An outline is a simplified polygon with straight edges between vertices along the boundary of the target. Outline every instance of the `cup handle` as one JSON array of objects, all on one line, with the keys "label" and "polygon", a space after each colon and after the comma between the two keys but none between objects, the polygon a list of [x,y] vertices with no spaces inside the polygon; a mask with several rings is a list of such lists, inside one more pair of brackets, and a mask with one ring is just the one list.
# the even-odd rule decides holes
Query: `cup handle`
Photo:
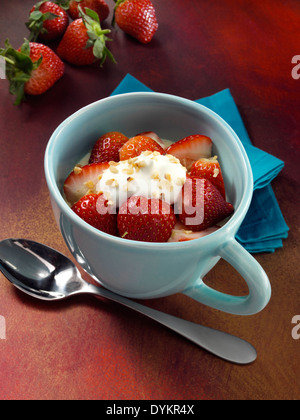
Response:
[{"label": "cup handle", "polygon": [[246,251],[243,246],[239,244],[233,237],[220,247],[218,255],[232,265],[242,276],[248,285],[249,293],[247,296],[234,296],[220,292],[208,286],[200,279],[195,284],[183,291],[184,294],[204,304],[227,313],[239,315],[252,315],[258,313],[266,307],[271,297],[271,288],[269,280],[264,270],[251,254]]}]

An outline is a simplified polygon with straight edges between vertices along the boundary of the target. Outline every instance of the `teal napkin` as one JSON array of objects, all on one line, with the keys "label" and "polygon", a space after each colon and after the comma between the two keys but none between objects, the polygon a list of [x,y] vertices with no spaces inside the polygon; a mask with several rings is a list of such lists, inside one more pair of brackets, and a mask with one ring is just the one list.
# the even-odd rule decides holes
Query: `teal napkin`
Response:
[{"label": "teal napkin", "polygon": [[[208,107],[222,117],[233,129],[236,132],[244,146],[250,162],[252,169],[254,181],[254,192],[252,201],[248,212],[236,236],[237,240],[251,253],[272,252],[283,246],[283,239],[287,238],[289,229],[284,219],[270,183],[277,176],[284,166],[284,162],[277,158],[253,146],[245,127],[238,109],[229,89],[225,89],[211,96],[197,100],[196,102]],[[128,73],[111,95],[140,91],[145,92],[151,92],[153,91]]]}]

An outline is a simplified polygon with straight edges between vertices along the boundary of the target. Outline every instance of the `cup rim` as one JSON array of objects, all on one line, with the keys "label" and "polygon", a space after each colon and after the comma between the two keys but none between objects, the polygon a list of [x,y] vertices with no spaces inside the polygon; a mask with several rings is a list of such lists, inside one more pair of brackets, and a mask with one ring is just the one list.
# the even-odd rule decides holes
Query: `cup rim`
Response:
[{"label": "cup rim", "polygon": [[[52,134],[47,144],[44,156],[44,171],[47,184],[51,195],[61,212],[65,213],[75,224],[80,226],[84,230],[89,231],[95,236],[103,237],[107,240],[120,244],[122,243],[132,247],[169,249],[174,248],[186,248],[197,245],[200,240],[202,243],[211,241],[217,236],[224,234],[229,238],[233,237],[241,224],[250,205],[253,193],[253,175],[249,160],[243,145],[235,132],[225,120],[212,110],[203,105],[188,99],[174,95],[156,92],[131,92],[122,94],[106,97],[91,103],[81,108],[73,113],[63,121],[59,125]],[[228,221],[218,230],[203,237],[189,241],[177,242],[165,242],[161,243],[149,242],[142,242],[118,237],[108,234],[93,227],[77,216],[68,205],[64,199],[55,179],[54,169],[52,164],[53,158],[53,153],[59,141],[59,134],[77,117],[87,112],[98,104],[108,101],[130,98],[130,97],[149,98],[155,99],[162,98],[174,101],[178,101],[182,104],[200,110],[223,126],[221,127],[234,139],[238,149],[243,159],[245,179],[245,188],[240,203]]]}]

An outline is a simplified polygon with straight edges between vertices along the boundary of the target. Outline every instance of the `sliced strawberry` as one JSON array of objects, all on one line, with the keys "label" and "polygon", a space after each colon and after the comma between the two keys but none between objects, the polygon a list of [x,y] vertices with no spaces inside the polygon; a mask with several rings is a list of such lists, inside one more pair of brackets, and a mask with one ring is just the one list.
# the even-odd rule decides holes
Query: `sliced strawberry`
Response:
[{"label": "sliced strawberry", "polygon": [[177,204],[177,211],[181,222],[186,226],[188,230],[196,231],[200,231],[216,225],[216,224],[232,214],[234,210],[233,205],[225,201],[220,192],[210,181],[204,178],[190,177],[192,178],[187,179],[182,190],[182,202]]},{"label": "sliced strawberry", "polygon": [[168,241],[169,242],[183,242],[201,238],[210,234],[216,231],[221,227],[218,226],[214,226],[206,229],[202,231],[197,231],[193,232],[192,230],[187,230],[186,226],[184,226],[181,222],[177,222],[172,231],[172,233]]},{"label": "sliced strawberry", "polygon": [[176,222],[176,217],[171,206],[165,202],[158,199],[149,199],[145,197],[137,196],[132,196],[120,207],[117,219],[118,225],[119,233],[123,238],[132,240],[150,242],[167,242],[171,234],[173,228]]},{"label": "sliced strawberry", "polygon": [[119,132],[109,132],[100,137],[95,144],[92,150],[90,158],[88,163],[108,162],[110,161],[119,162],[119,150],[129,139],[128,137]]},{"label": "sliced strawberry", "polygon": [[139,156],[142,152],[146,151],[150,151],[152,152],[156,151],[160,153],[160,154],[164,154],[164,150],[156,141],[151,138],[146,136],[140,135],[141,136],[136,136],[129,139],[122,147],[119,152],[120,160],[127,160],[134,157]]},{"label": "sliced strawberry", "polygon": [[166,146],[164,142],[156,133],[152,131],[147,131],[149,132],[145,132],[137,134],[137,136],[146,136],[151,138],[157,142],[163,149],[166,149]]},{"label": "sliced strawberry", "polygon": [[110,207],[107,201],[103,196],[103,194],[88,194],[83,197],[77,202],[72,206],[72,209],[79,217],[92,226],[102,231],[112,235],[117,235],[117,215],[110,211]]},{"label": "sliced strawberry", "polygon": [[179,159],[182,165],[186,167],[188,171],[190,171],[192,164],[196,161],[202,158],[207,158],[211,157],[212,151],[212,141],[209,137],[201,135],[192,135],[174,143],[166,149],[166,153],[173,155]]},{"label": "sliced strawberry", "polygon": [[99,178],[104,171],[109,168],[109,162],[99,163],[89,164],[82,167],[75,167],[74,169],[65,181],[64,186],[64,190],[65,196],[67,201],[72,205],[85,195],[89,193],[95,193],[95,187],[99,180]]},{"label": "sliced strawberry", "polygon": [[223,176],[221,170],[221,168],[216,156],[208,160],[204,158],[193,163],[190,175],[195,176],[201,178],[205,178],[209,180],[218,188],[222,195],[225,200],[225,188]]}]

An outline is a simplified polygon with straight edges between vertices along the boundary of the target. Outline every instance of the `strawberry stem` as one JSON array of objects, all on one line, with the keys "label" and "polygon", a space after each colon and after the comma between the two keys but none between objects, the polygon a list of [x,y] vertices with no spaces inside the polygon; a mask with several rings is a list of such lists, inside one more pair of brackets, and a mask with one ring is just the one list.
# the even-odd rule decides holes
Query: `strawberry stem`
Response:
[{"label": "strawberry stem", "polygon": [[10,45],[8,38],[5,42],[5,48],[0,50],[0,54],[4,59],[7,63],[6,70],[6,76],[9,82],[9,91],[11,94],[16,96],[15,105],[19,105],[24,99],[24,86],[27,81],[31,78],[32,71],[36,69],[40,64],[42,60],[42,55],[39,60],[33,63],[30,57],[30,47],[29,42],[26,38],[20,50],[16,50]]},{"label": "strawberry stem", "polygon": [[116,4],[115,9],[121,4],[125,2],[125,0],[114,0],[114,1]]},{"label": "strawberry stem", "polygon": [[114,9],[112,22],[111,23],[114,28],[115,26],[115,13],[120,4],[124,3],[126,1],[124,0],[114,0],[115,4],[116,2]]},{"label": "strawberry stem", "polygon": [[39,9],[42,4],[45,3],[45,0],[39,2],[34,6],[34,10],[30,13],[28,22],[25,23],[26,27],[30,30],[30,33],[28,39],[30,41],[36,41],[41,32],[42,33],[44,34],[49,32],[44,28],[43,24],[47,20],[51,20],[56,18],[60,16],[50,12],[42,13]]},{"label": "strawberry stem", "polygon": [[[8,63],[12,65],[16,64],[15,63],[15,61],[7,57],[3,56],[3,59]],[[0,55],[2,55],[1,52]]]},{"label": "strawberry stem", "polygon": [[67,11],[68,9],[69,11],[69,6],[70,0],[52,0],[53,2],[54,3],[58,5],[63,9]]},{"label": "strawberry stem", "polygon": [[87,29],[87,34],[89,38],[86,45],[86,48],[93,47],[93,53],[95,57],[100,60],[100,66],[102,66],[105,61],[107,57],[116,64],[116,61],[113,55],[109,50],[106,45],[106,41],[111,41],[111,39],[105,36],[111,32],[109,29],[102,29],[101,26],[99,16],[96,12],[88,8],[85,8],[85,14],[79,5],[79,12]]}]

